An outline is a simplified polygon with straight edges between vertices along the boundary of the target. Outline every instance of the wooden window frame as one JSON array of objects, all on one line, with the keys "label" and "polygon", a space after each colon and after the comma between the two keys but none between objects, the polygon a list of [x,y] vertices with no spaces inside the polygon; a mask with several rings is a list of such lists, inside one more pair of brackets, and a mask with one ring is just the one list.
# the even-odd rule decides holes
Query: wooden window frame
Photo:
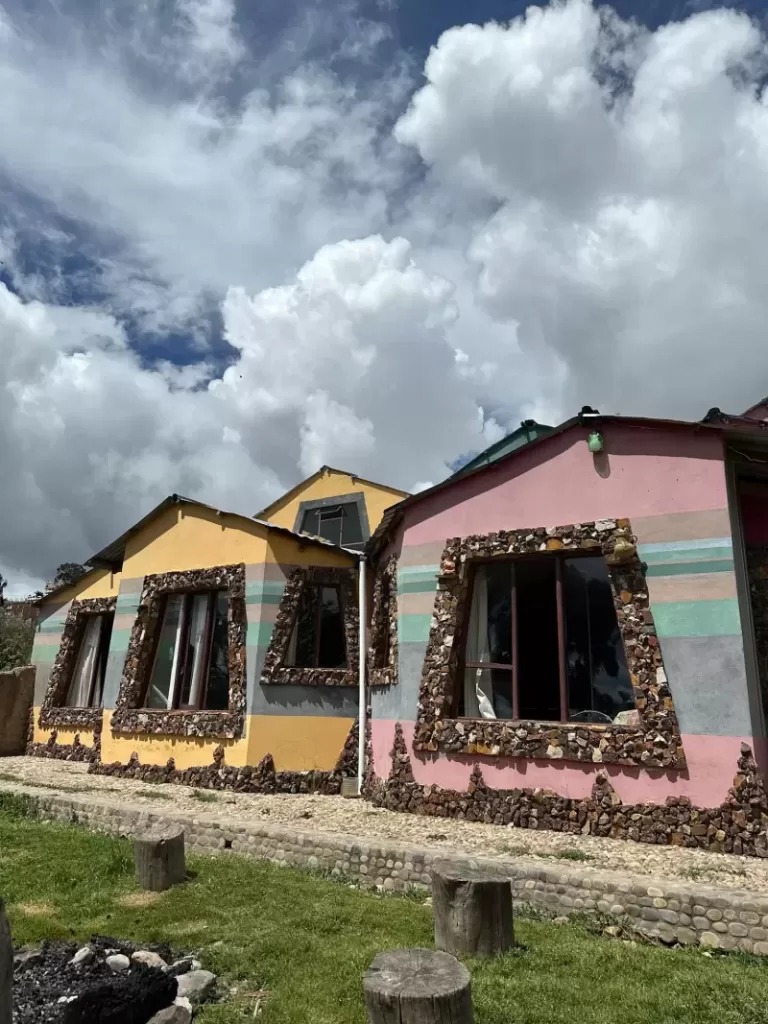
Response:
[{"label": "wooden window frame", "polygon": [[[629,519],[611,519],[560,526],[508,530],[447,540],[441,557],[429,634],[423,664],[412,749],[422,754],[475,755],[629,765],[648,771],[686,768],[686,756],[652,614],[648,587]],[[459,657],[464,649],[461,633],[467,621],[470,570],[474,563],[537,555],[559,555],[602,554],[606,559],[614,606],[636,703],[625,719],[611,724],[503,719],[459,719],[455,717],[455,692],[460,684]]]},{"label": "wooden window frame", "polygon": [[[206,712],[210,710],[205,707],[208,688],[208,675],[211,657],[215,608],[218,596],[227,592],[224,588],[208,590],[189,590],[177,592],[172,595],[167,593],[162,596],[159,618],[158,635],[155,639],[152,664],[143,684],[141,696],[141,706],[149,711],[184,712]],[[146,702],[152,673],[157,655],[157,640],[163,624],[170,595],[182,598],[179,643],[181,654],[176,666],[174,677],[170,682],[170,702],[167,708],[146,708]],[[207,599],[206,618],[204,631],[202,680],[197,703],[180,704],[181,694],[188,665],[191,607],[193,599],[205,593]]]},{"label": "wooden window frame", "polygon": [[[517,605],[517,586],[515,566],[523,562],[535,563],[547,560],[555,563],[555,576],[556,625],[558,640],[558,682],[560,718],[541,720],[558,725],[570,724],[576,726],[582,724],[569,720],[569,700],[566,655],[565,614],[563,579],[563,565],[566,559],[605,557],[592,551],[565,551],[552,554],[543,553],[492,559],[477,559],[472,561],[468,570],[468,594],[458,638],[459,642],[459,652],[457,678],[463,680],[466,669],[488,669],[508,672],[511,676],[512,706],[512,717],[503,721],[521,722],[520,711]],[[504,564],[512,567],[510,589],[510,640],[512,656],[511,664],[466,661],[464,655],[477,568],[493,564]],[[486,721],[459,714],[463,688],[457,684],[454,688],[452,711],[454,718],[467,722]],[[599,727],[601,723],[588,723]]]}]

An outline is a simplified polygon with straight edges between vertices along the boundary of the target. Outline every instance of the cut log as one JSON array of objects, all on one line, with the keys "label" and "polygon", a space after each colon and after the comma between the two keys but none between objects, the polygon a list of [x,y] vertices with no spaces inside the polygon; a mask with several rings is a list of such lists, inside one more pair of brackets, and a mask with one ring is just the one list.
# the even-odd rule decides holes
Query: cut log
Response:
[{"label": "cut log", "polygon": [[458,870],[444,864],[437,864],[433,870],[432,896],[435,942],[437,948],[449,952],[483,956],[496,956],[514,947],[514,936],[511,885],[509,881],[466,870]]},{"label": "cut log", "polygon": [[137,882],[143,889],[153,891],[162,891],[185,880],[186,874],[185,867],[184,830],[177,826],[166,826],[143,834],[134,838],[133,844]]},{"label": "cut log", "polygon": [[472,1024],[473,1017],[470,975],[464,966],[448,953],[416,948],[390,951],[378,954],[364,976],[363,984],[369,1024]]}]

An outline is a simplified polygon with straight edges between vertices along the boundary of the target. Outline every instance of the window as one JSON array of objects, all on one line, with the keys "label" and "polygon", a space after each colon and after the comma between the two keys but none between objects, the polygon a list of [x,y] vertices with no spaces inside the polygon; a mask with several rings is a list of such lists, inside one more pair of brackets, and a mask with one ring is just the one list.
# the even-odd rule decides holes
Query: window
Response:
[{"label": "window", "polygon": [[308,509],[304,514],[301,525],[301,532],[324,538],[338,545],[355,546],[362,544],[364,540],[359,508],[355,502]]},{"label": "window", "polygon": [[166,597],[155,655],[144,704],[150,708],[174,709],[228,710],[229,702],[227,591],[170,594]]},{"label": "window", "polygon": [[104,684],[114,613],[86,615],[81,629],[74,668],[64,703],[66,707],[77,708],[98,708],[102,704]]},{"label": "window", "polygon": [[334,585],[313,585],[305,584],[302,589],[285,661],[286,667],[335,669],[347,667],[346,646],[340,588]]},{"label": "window", "polygon": [[481,563],[474,568],[463,652],[463,686],[459,687],[458,714],[465,717],[601,723],[611,723],[619,712],[635,708],[634,694],[615,612],[607,567],[603,557],[548,557]]}]

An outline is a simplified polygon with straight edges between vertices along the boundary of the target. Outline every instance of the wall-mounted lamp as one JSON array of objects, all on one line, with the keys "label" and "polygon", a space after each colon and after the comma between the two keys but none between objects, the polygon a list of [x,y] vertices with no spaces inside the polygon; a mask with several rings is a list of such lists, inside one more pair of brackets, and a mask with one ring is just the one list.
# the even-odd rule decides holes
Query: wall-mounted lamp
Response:
[{"label": "wall-mounted lamp", "polygon": [[589,451],[594,454],[603,451],[604,445],[602,435],[596,431],[592,431],[589,435],[587,441]]}]

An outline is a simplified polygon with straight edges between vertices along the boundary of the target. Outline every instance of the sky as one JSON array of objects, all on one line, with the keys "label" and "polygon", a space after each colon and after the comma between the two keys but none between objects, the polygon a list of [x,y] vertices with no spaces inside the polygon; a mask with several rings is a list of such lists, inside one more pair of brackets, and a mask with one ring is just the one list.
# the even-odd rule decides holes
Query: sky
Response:
[{"label": "sky", "polygon": [[764,251],[768,230],[768,47],[758,0],[728,9],[697,1],[596,7],[582,0],[525,8],[521,3],[375,0],[261,0],[0,0],[0,569],[12,597],[40,587],[63,561],[83,562],[173,491],[237,513],[252,514],[324,463],[413,492],[445,477],[460,456],[483,449],[528,418],[555,424],[589,403],[603,412],[700,418],[713,405],[736,413],[768,393]]}]

